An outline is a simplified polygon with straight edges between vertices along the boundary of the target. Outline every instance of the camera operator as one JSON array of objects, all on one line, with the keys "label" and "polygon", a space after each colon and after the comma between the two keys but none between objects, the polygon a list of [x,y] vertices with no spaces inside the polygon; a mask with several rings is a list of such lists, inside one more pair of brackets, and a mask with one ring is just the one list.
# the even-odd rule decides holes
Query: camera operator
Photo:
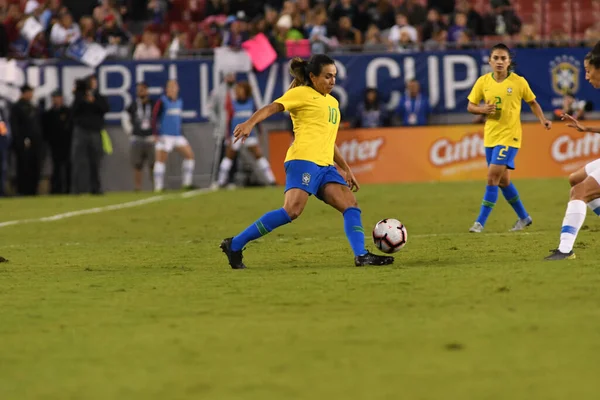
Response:
[{"label": "camera operator", "polygon": [[74,125],[72,148],[73,193],[79,194],[88,192],[92,194],[102,194],[100,175],[100,169],[102,158],[104,153],[101,132],[104,128],[105,123],[104,116],[110,110],[106,98],[100,95],[97,90],[98,84],[95,76],[91,76],[86,79],[77,81],[74,93],[75,99],[72,106]]}]

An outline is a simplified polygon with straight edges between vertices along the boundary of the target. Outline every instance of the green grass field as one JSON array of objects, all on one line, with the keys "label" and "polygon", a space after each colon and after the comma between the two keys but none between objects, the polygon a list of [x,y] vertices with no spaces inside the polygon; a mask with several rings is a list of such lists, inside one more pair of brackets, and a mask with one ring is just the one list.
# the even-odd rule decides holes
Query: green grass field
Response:
[{"label": "green grass field", "polygon": [[[568,196],[568,183],[564,179],[516,182],[535,224],[525,233],[507,233],[517,217],[502,199],[490,219],[484,235],[466,234],[478,211],[484,183],[467,183],[367,186],[358,193],[367,233],[380,218],[396,217],[406,224],[410,239],[392,267],[355,268],[344,234],[341,216],[312,198],[302,218],[248,246],[245,258],[248,270],[231,271],[218,247],[221,239],[236,233],[263,213],[282,204],[281,189],[225,191],[186,198],[174,195],[162,201],[136,207],[48,222],[36,222],[0,227],[0,254],[11,261],[0,265],[0,400],[57,399],[262,399],[391,399],[506,400],[597,399],[600,386],[600,247],[597,238],[600,222],[589,215],[576,248],[577,260],[554,263],[541,261],[556,244]],[[103,197],[10,199],[0,201],[0,222],[43,217],[71,211],[141,199],[152,194],[114,194]]]}]

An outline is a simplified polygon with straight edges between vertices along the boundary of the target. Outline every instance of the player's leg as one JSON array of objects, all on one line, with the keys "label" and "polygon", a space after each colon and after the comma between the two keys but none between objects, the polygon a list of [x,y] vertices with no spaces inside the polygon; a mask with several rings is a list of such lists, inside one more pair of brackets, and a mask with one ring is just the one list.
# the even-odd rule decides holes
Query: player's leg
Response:
[{"label": "player's leg", "polygon": [[488,161],[488,166],[487,183],[483,198],[482,204],[480,208],[480,212],[474,224],[469,231],[475,233],[479,233],[483,231],[485,224],[497,201],[498,197],[498,186],[503,175],[507,168],[505,163],[507,147],[503,146],[497,146],[493,148],[486,148],[486,157]]},{"label": "player's leg", "polygon": [[134,190],[137,191],[141,190],[142,182],[142,172],[144,160],[143,143],[136,141],[132,141],[130,149],[130,156],[131,162],[134,172]]},{"label": "player's leg", "polygon": [[195,161],[194,154],[190,145],[185,137],[178,137],[178,145],[175,149],[183,156],[182,167],[182,188],[192,188],[193,177],[195,168]]},{"label": "player's leg", "polygon": [[361,211],[354,195],[343,179],[334,167],[326,167],[328,171],[325,174],[322,181],[324,183],[318,193],[318,197],[337,210],[343,215],[345,233],[355,256],[355,266],[378,265],[388,265],[393,263],[394,258],[390,256],[383,256],[372,254],[366,250],[364,230],[361,218]]},{"label": "player's leg", "polygon": [[505,199],[511,206],[519,218],[510,231],[520,231],[532,224],[532,218],[526,210],[519,195],[517,188],[510,180],[510,170],[507,168],[500,181],[499,186]]},{"label": "player's leg", "polygon": [[219,170],[217,184],[218,182],[218,187],[224,187],[228,183],[229,179],[230,171],[238,151],[240,147],[241,141],[234,143],[228,143],[225,152],[225,154],[219,166]]},{"label": "player's leg", "polygon": [[[600,170],[600,158],[587,164],[582,168],[578,170],[569,176],[569,182],[572,187],[581,182],[596,170]],[[593,198],[587,202],[588,208],[594,212],[598,216],[600,216],[600,197],[596,198]]]},{"label": "player's leg", "polygon": [[586,203],[592,199],[600,197],[600,170],[596,170],[581,182],[571,188],[570,198],[562,225],[560,237],[560,243],[558,249],[554,250],[552,254],[545,259],[547,260],[558,260],[574,258],[573,247],[579,231],[585,219],[587,210]]},{"label": "player's leg", "polygon": [[250,145],[247,147],[250,152],[255,157],[258,168],[261,172],[269,185],[275,185],[275,178],[270,165],[269,161],[263,156],[262,151],[260,147],[257,142],[257,144]]},{"label": "player's leg", "polygon": [[166,171],[166,164],[168,157],[169,152],[172,150],[172,145],[168,137],[160,137],[155,149],[155,162],[153,170],[154,190],[156,192],[162,192],[164,189],[164,179]]},{"label": "player's leg", "polygon": [[286,173],[286,182],[284,204],[282,208],[271,211],[265,214],[239,234],[232,238],[225,239],[221,244],[221,248],[228,258],[230,266],[234,269],[243,269],[245,266],[242,261],[242,252],[245,245],[249,242],[267,234],[278,227],[286,224],[299,217],[303,210],[308,200],[309,194],[315,194],[318,188],[316,180],[310,177],[318,175],[318,165],[307,161],[296,160],[285,163]]}]

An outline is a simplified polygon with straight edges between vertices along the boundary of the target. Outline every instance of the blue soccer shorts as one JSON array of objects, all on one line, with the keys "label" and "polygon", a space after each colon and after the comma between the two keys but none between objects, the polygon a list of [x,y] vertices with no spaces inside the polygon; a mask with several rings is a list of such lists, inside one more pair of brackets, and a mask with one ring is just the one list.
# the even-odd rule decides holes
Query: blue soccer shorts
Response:
[{"label": "blue soccer shorts", "polygon": [[486,158],[488,166],[491,164],[502,165],[506,165],[508,169],[515,170],[515,160],[517,153],[519,149],[514,147],[506,146],[496,146],[494,147],[486,147],[485,150],[486,154]]},{"label": "blue soccer shorts", "polygon": [[286,178],[285,192],[291,189],[296,188],[300,189],[323,200],[320,191],[327,183],[336,183],[347,186],[347,183],[337,170],[335,166],[320,166],[312,162],[303,160],[292,160],[284,163]]}]

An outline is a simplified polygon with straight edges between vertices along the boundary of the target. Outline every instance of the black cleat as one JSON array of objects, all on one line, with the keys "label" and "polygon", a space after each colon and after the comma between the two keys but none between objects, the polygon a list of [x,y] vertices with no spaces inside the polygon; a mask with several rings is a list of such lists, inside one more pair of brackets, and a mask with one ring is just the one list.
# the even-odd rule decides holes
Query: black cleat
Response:
[{"label": "black cleat", "polygon": [[355,256],[355,266],[359,266],[375,265],[373,266],[389,265],[394,262],[394,258],[390,256],[385,256],[377,255],[367,252],[366,254],[359,256]]},{"label": "black cleat", "polygon": [[9,261],[3,257],[0,256],[0,263],[5,263]]},{"label": "black cleat", "polygon": [[228,258],[229,264],[233,269],[245,269],[246,267],[243,262],[242,250],[236,251],[231,250],[232,238],[225,238],[220,245],[220,247],[225,254],[226,254]]},{"label": "black cleat", "polygon": [[552,254],[544,258],[544,260],[553,261],[562,260],[566,260],[575,259],[576,257],[573,251],[571,251],[568,253],[563,253],[558,249],[556,249],[551,251]]}]

